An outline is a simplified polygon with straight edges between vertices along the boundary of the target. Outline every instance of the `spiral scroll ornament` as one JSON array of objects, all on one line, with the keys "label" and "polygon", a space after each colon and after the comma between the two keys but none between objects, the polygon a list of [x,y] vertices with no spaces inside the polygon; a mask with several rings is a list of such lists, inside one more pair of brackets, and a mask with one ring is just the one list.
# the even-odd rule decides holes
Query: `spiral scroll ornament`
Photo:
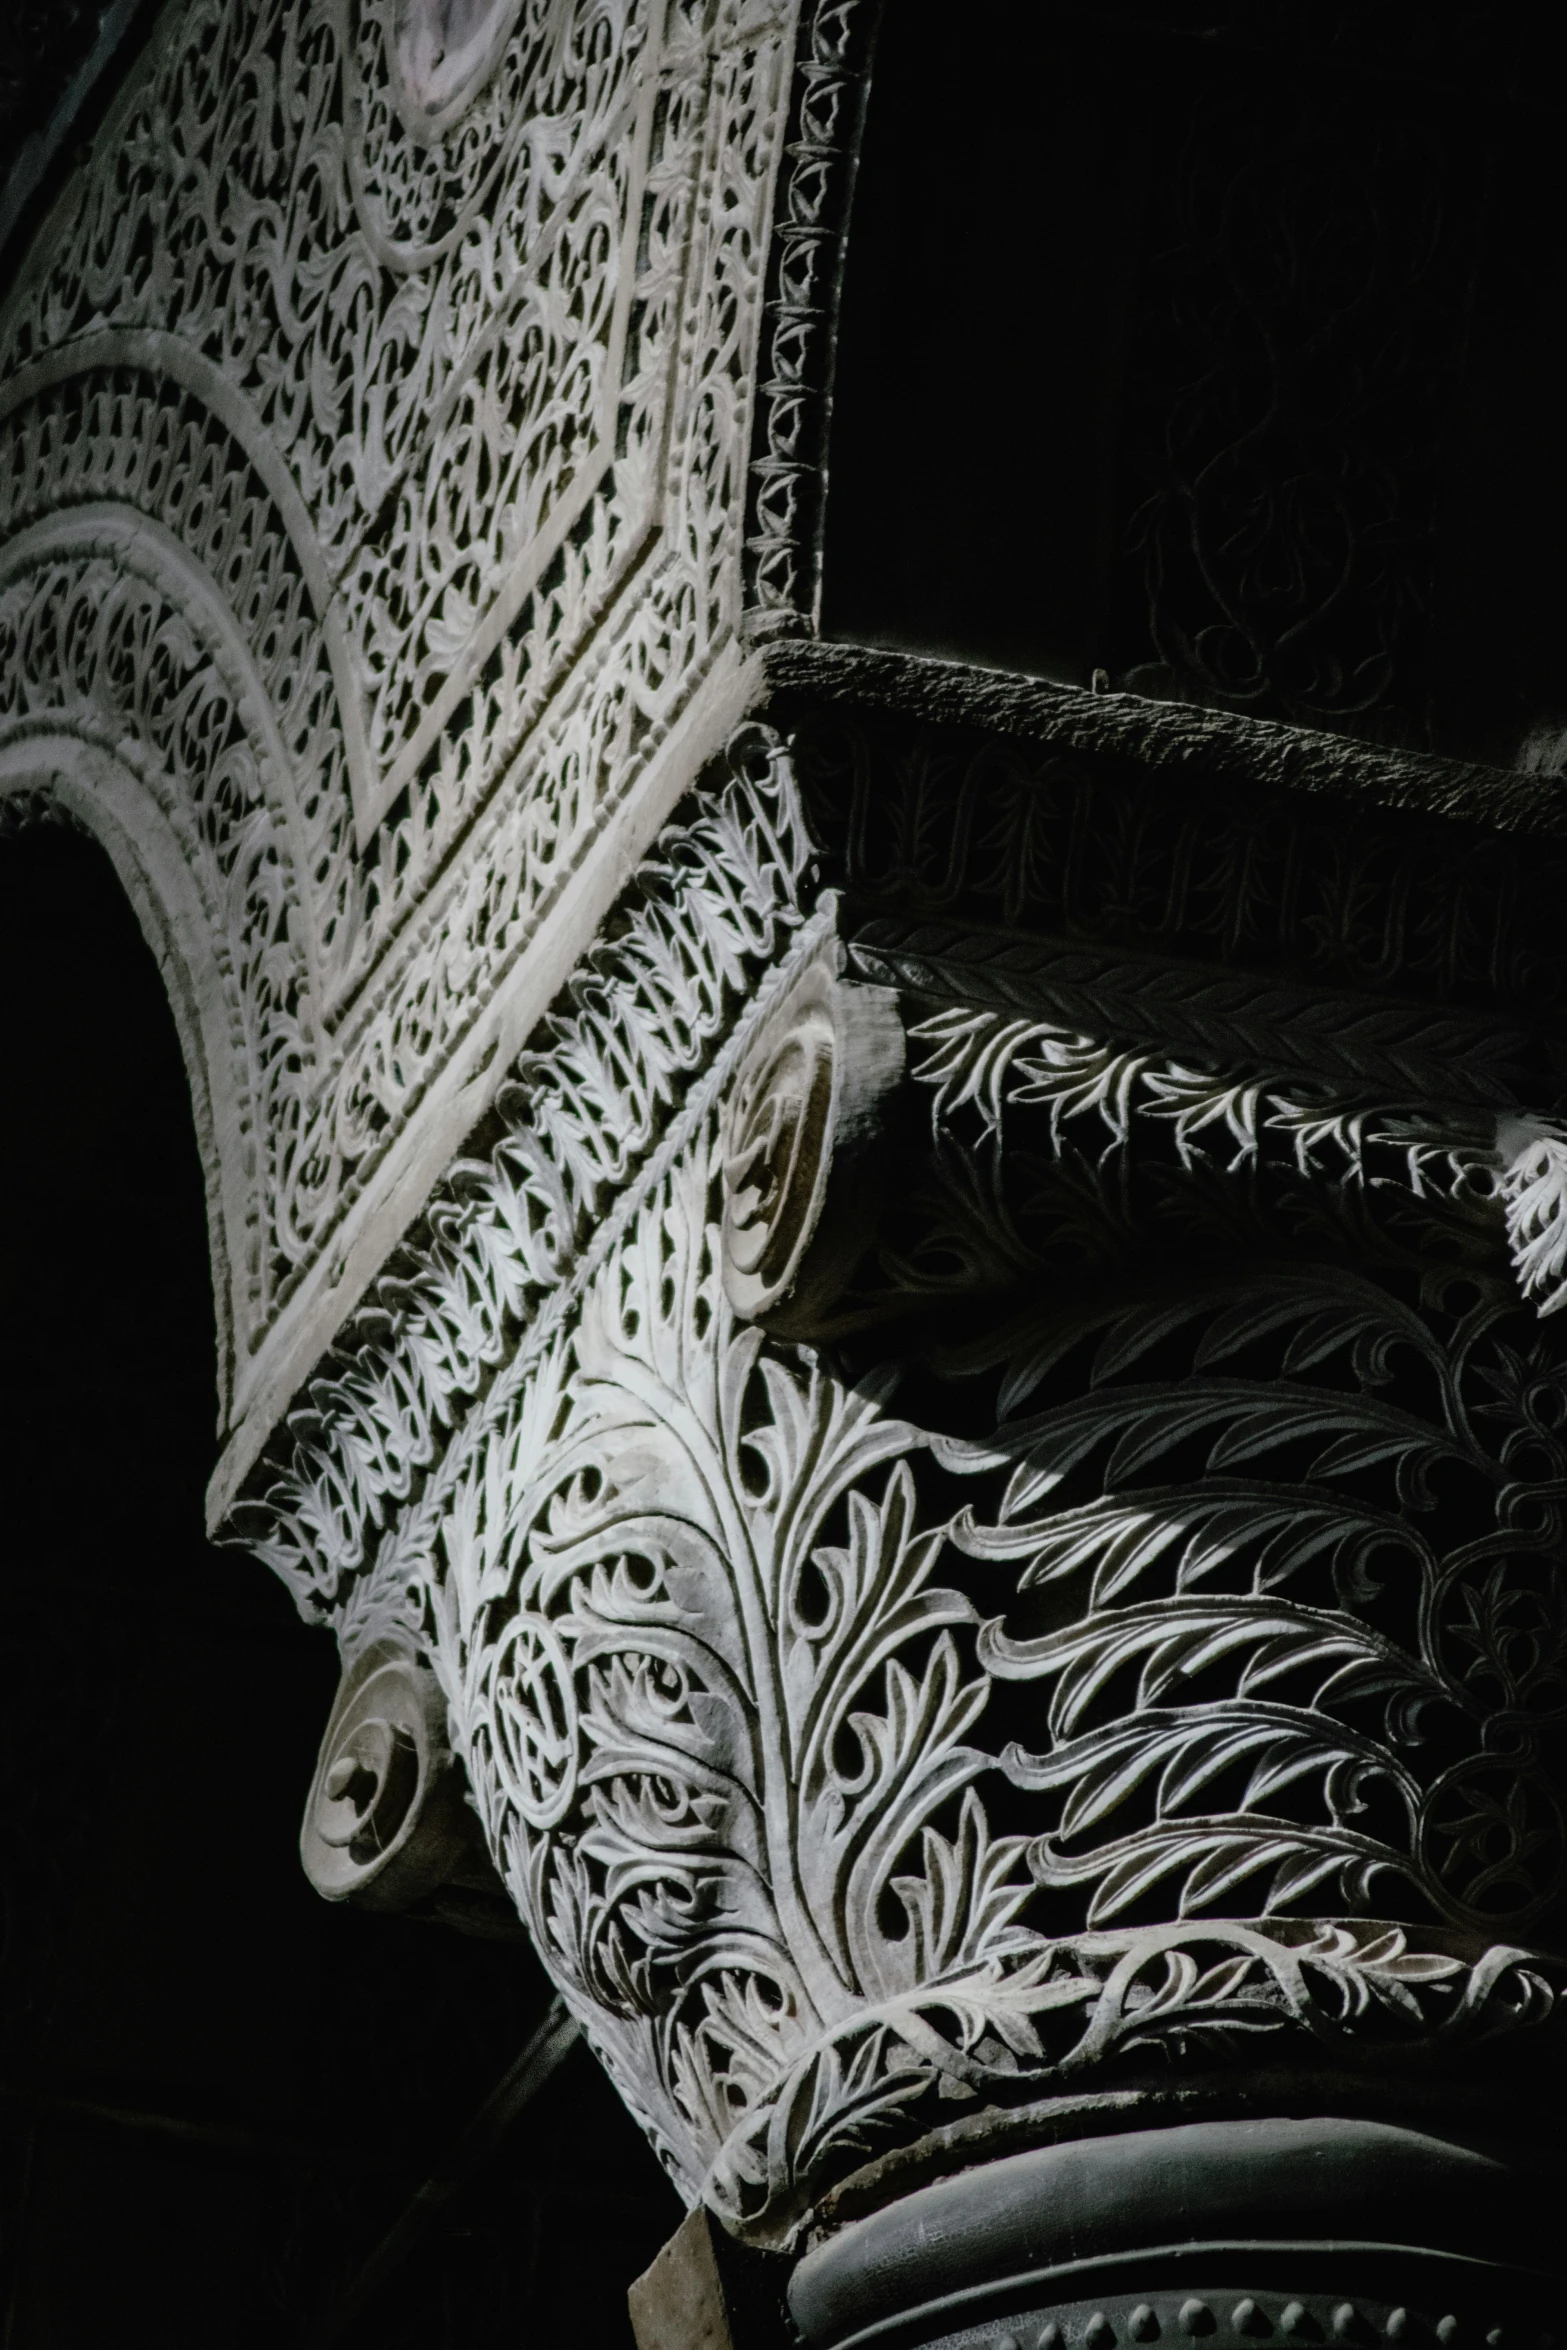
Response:
[{"label": "spiral scroll ornament", "polygon": [[386,1910],[400,1910],[425,1897],[460,1869],[470,1841],[460,1778],[447,1745],[444,1696],[430,1668],[395,1641],[375,1641],[348,1663],[322,1743],[302,1825],[300,1855],[311,1884],[326,1898]]},{"label": "spiral scroll ornament", "polygon": [[845,983],[840,976],[836,943],[799,973],[737,1073],[725,1116],[723,1258],[725,1291],[735,1312],[785,1337],[815,1334],[843,1291],[872,1238],[883,1186],[888,1119],[905,1064],[903,1033],[894,990]]}]

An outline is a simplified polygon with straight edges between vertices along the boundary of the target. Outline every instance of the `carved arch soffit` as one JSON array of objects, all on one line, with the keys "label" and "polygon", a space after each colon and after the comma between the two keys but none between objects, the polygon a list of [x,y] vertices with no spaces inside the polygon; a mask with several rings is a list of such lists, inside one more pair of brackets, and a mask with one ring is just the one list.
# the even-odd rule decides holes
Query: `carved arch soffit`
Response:
[{"label": "carved arch soffit", "polygon": [[[211,1496],[217,1514],[547,1007],[571,958],[740,706],[743,491],[776,162],[787,130],[795,7],[665,0],[319,0],[173,0],[0,311],[0,501],[8,739],[48,721],[143,768],[161,813],[139,864],[186,863],[157,929],[228,1044],[206,1037],[207,1153],[231,1321],[230,1441]],[[154,651],[140,700],[125,648],[134,625]],[[151,680],[187,713],[176,740],[150,695]]]}]

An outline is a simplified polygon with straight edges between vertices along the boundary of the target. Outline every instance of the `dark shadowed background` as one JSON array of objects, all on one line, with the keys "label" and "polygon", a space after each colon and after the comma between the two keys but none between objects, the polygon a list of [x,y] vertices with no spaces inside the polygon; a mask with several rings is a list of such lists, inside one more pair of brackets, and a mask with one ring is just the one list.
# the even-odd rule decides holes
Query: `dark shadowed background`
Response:
[{"label": "dark shadowed background", "polygon": [[[253,1559],[204,1542],[201,1497],[214,1454],[213,1326],[201,1180],[179,1052],[156,967],[102,852],[53,824],[0,840],[0,966],[4,1075],[0,1130],[0,1595],[0,2341],[6,2350],[86,2350],[145,2341],[173,2350],[325,2341],[319,2322],[434,2170],[545,2011],[549,1988],[527,1948],[323,1904],[303,1879],[296,1852],[299,1815],[336,1681],[335,1648]],[[592,2059],[580,2045],[339,2339],[431,2350],[535,2339],[629,2347],[624,2290],[680,2219],[678,2200]]]}]

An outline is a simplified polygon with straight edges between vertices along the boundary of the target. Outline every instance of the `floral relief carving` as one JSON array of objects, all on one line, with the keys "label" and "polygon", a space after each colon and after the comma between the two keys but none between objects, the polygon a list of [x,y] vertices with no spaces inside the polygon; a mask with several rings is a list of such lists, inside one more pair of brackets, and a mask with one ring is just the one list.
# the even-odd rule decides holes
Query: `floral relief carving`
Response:
[{"label": "floral relief carving", "polygon": [[[1062,1582],[1081,1594],[1081,1612],[1058,1630],[1021,1639],[987,1626],[980,1655],[993,1675],[1044,1684],[1047,1751],[1008,1747],[1001,1766],[1019,1787],[1064,1793],[1058,1825],[1030,1853],[1041,1885],[1091,1887],[1090,1918],[1109,1919],[1158,1886],[1186,1912],[1242,1896],[1270,1915],[1309,1893],[1357,1909],[1388,1896],[1393,1877],[1455,1925],[1527,1924],[1560,1899],[1563,1825],[1546,1762],[1567,1701],[1567,1625],[1556,1584],[1563,1529],[1547,1495],[1558,1474],[1560,1373],[1537,1349],[1522,1358],[1501,1336],[1511,1300],[1463,1315],[1448,1342],[1352,1274],[1249,1267],[1244,1278],[1192,1283],[1182,1297],[1094,1315],[1107,1366],[1205,1318],[1188,1384],[1104,1381],[1073,1403],[1011,1421],[995,1441],[1016,1463],[997,1525],[962,1525],[954,1538],[977,1557],[1020,1562],[1020,1592]],[[1467,1478],[1496,1499],[1489,1519],[1468,1543],[1443,1541],[1436,1481],[1455,1493]],[[1091,1448],[1108,1448],[1102,1493],[1090,1502],[1030,1517]],[[1386,1396],[1404,1349],[1427,1368],[1442,1404],[1428,1419]],[[1283,1378],[1236,1378],[1228,1368],[1266,1333],[1288,1333]],[[1189,1444],[1203,1450],[1202,1474],[1171,1484],[1158,1473]],[[1204,1797],[1241,1770],[1235,1807],[1212,1811]],[[1351,1359],[1349,1380],[1310,1379],[1338,1356]],[[1119,1673],[1131,1680],[1112,1716],[1105,1697]],[[1060,1325],[1015,1383],[1025,1392]],[[1281,1466],[1293,1452],[1308,1461],[1298,1482]]]}]

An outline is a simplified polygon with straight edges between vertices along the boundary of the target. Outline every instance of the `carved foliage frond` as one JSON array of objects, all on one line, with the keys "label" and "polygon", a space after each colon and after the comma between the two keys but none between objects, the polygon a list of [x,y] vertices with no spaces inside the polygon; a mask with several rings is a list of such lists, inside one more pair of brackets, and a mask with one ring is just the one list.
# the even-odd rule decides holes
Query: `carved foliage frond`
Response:
[{"label": "carved foliage frond", "polygon": [[[972,1741],[990,1684],[964,1660],[974,1605],[936,1580],[946,1529],[925,1522],[911,1462],[928,1440],[889,1411],[885,1377],[855,1387],[771,1350],[727,1308],[710,1205],[713,1136],[685,1156],[589,1290],[575,1334],[497,1432],[444,1524],[445,1573],[435,1599],[446,1647],[466,1653],[473,1762],[529,1921],[561,1974],[629,2029],[654,2032],[668,2092],[711,2156],[762,2083],[777,2083],[801,2041],[830,2036],[855,2012],[1012,1948],[1028,1887],[1021,1838],[994,1841],[968,1786],[990,1760]],[[872,2108],[894,2094],[875,2065]]]}]

